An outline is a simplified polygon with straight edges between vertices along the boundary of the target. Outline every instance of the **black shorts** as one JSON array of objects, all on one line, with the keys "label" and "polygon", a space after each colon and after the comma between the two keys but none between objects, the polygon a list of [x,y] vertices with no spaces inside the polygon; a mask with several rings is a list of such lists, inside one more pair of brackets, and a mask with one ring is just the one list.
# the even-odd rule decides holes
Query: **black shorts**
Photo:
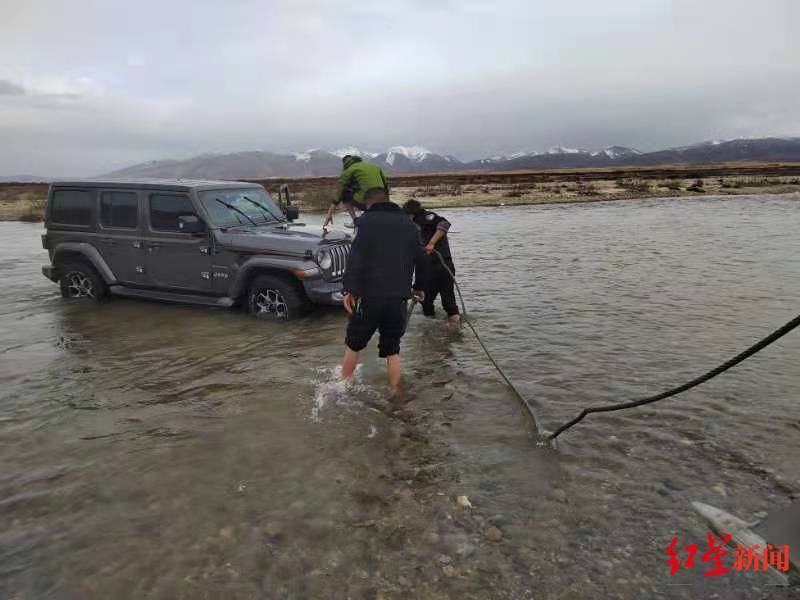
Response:
[{"label": "black shorts", "polygon": [[345,192],[342,199],[342,203],[346,206],[352,206],[357,209],[363,212],[366,211],[366,206],[364,202],[359,202],[355,200],[352,190],[347,189]]},{"label": "black shorts", "polygon": [[349,318],[345,343],[350,350],[357,352],[364,349],[377,329],[379,333],[379,355],[382,359],[400,352],[400,341],[405,332],[407,313],[407,300],[403,298],[361,298],[353,313]]},{"label": "black shorts", "polygon": [[362,212],[364,212],[368,209],[364,203],[353,200],[343,200],[342,203],[345,207],[350,206]]}]

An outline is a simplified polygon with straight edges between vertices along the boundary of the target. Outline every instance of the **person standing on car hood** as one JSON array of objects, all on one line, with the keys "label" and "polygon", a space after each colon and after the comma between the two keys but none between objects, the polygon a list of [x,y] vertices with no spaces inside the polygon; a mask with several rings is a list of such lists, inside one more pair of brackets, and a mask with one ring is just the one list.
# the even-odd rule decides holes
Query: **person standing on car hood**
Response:
[{"label": "person standing on car hood", "polygon": [[333,223],[333,215],[341,203],[345,205],[351,216],[355,222],[355,207],[362,211],[366,210],[365,199],[368,194],[373,195],[382,194],[385,200],[389,200],[389,185],[383,172],[378,166],[363,162],[360,156],[347,155],[342,158],[343,166],[334,198],[327,213],[323,228]]},{"label": "person standing on car hood", "polygon": [[350,250],[343,280],[344,306],[349,315],[345,341],[346,349],[342,364],[342,378],[349,379],[357,366],[360,351],[364,349],[377,329],[379,333],[379,357],[386,358],[389,383],[396,392],[401,379],[400,341],[405,332],[407,316],[407,300],[412,294],[422,300],[428,258],[422,247],[416,227],[410,222],[399,206],[388,201],[382,190],[365,194],[366,211],[359,219],[358,230]]},{"label": "person standing on car hood", "polygon": [[[460,323],[460,315],[454,292],[454,283],[451,274],[456,274],[449,245],[447,234],[451,226],[450,222],[436,213],[424,209],[419,201],[412,199],[404,204],[403,209],[418,227],[425,250],[431,260],[423,304],[423,314],[427,316],[435,316],[434,301],[437,295],[441,295],[441,303],[448,316],[450,322],[456,324]],[[438,252],[438,257],[434,252]]]}]

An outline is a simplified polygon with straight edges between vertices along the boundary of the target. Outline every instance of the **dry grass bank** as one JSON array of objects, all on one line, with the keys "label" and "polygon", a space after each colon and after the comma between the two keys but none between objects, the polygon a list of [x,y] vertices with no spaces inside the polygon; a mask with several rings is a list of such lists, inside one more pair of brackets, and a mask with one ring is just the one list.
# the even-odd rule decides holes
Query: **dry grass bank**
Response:
[{"label": "dry grass bank", "polygon": [[[615,169],[593,169],[500,173],[452,173],[396,176],[390,178],[393,201],[401,204],[414,197],[430,208],[495,206],[619,200],[654,197],[759,194],[774,194],[800,192],[800,164],[728,164],[689,167],[679,166]],[[0,184],[0,220],[41,220],[43,216],[47,184]],[[333,197],[336,184],[336,177],[319,178],[254,180],[263,185],[276,197],[279,184],[289,182],[292,201],[307,213],[325,210]]]},{"label": "dry grass bank", "polygon": [[[430,208],[514,205],[617,200],[650,197],[783,193],[800,191],[800,164],[744,164],[700,166],[668,166],[639,168],[556,170],[533,172],[487,173],[450,173],[394,176],[390,178],[393,201],[400,203],[414,197]],[[334,193],[336,177],[289,180],[293,200],[305,211],[325,211]],[[283,180],[257,180],[273,192]]]},{"label": "dry grass bank", "polygon": [[0,184],[0,221],[30,221],[34,222],[43,220],[48,186],[44,184]]},{"label": "dry grass bank", "polygon": [[599,179],[588,182],[561,182],[557,181],[539,184],[497,184],[477,186],[428,186],[420,188],[393,188],[393,201],[401,203],[410,198],[416,198],[426,206],[432,208],[520,205],[535,204],[593,202],[656,197],[694,197],[712,195],[775,194],[794,192],[800,192],[800,179],[779,177],[730,177],[715,179],[679,179],[659,180],[623,179]]}]

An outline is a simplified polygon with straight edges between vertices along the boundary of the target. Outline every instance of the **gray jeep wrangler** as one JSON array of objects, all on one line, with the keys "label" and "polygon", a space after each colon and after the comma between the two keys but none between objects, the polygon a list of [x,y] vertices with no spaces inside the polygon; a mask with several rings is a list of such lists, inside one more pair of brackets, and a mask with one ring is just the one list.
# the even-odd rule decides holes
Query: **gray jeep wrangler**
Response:
[{"label": "gray jeep wrangler", "polygon": [[287,200],[282,210],[262,187],[254,183],[180,180],[82,180],[54,182],[50,186],[42,241],[52,263],[42,267],[43,275],[60,284],[63,297],[99,300],[111,294],[123,296],[229,307],[241,305],[257,317],[276,320],[292,319],[305,313],[313,304],[335,304],[341,302],[341,282],[350,248],[350,237],[342,232],[314,230],[292,223],[299,213]]}]

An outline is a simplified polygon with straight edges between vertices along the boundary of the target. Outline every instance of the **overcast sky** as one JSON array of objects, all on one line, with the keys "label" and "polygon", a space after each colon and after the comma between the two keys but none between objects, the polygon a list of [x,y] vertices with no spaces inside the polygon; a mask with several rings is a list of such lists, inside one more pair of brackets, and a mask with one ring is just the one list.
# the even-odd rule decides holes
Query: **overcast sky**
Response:
[{"label": "overcast sky", "polygon": [[284,151],[352,146],[379,151],[396,144],[417,145],[467,158],[561,145],[594,149],[617,143],[647,150],[720,138],[773,135],[800,135],[800,0],[531,0],[499,2],[456,0],[362,0],[356,1],[250,0],[0,0],[0,174],[92,175],[145,160],[186,157],[200,153],[261,149]]}]

